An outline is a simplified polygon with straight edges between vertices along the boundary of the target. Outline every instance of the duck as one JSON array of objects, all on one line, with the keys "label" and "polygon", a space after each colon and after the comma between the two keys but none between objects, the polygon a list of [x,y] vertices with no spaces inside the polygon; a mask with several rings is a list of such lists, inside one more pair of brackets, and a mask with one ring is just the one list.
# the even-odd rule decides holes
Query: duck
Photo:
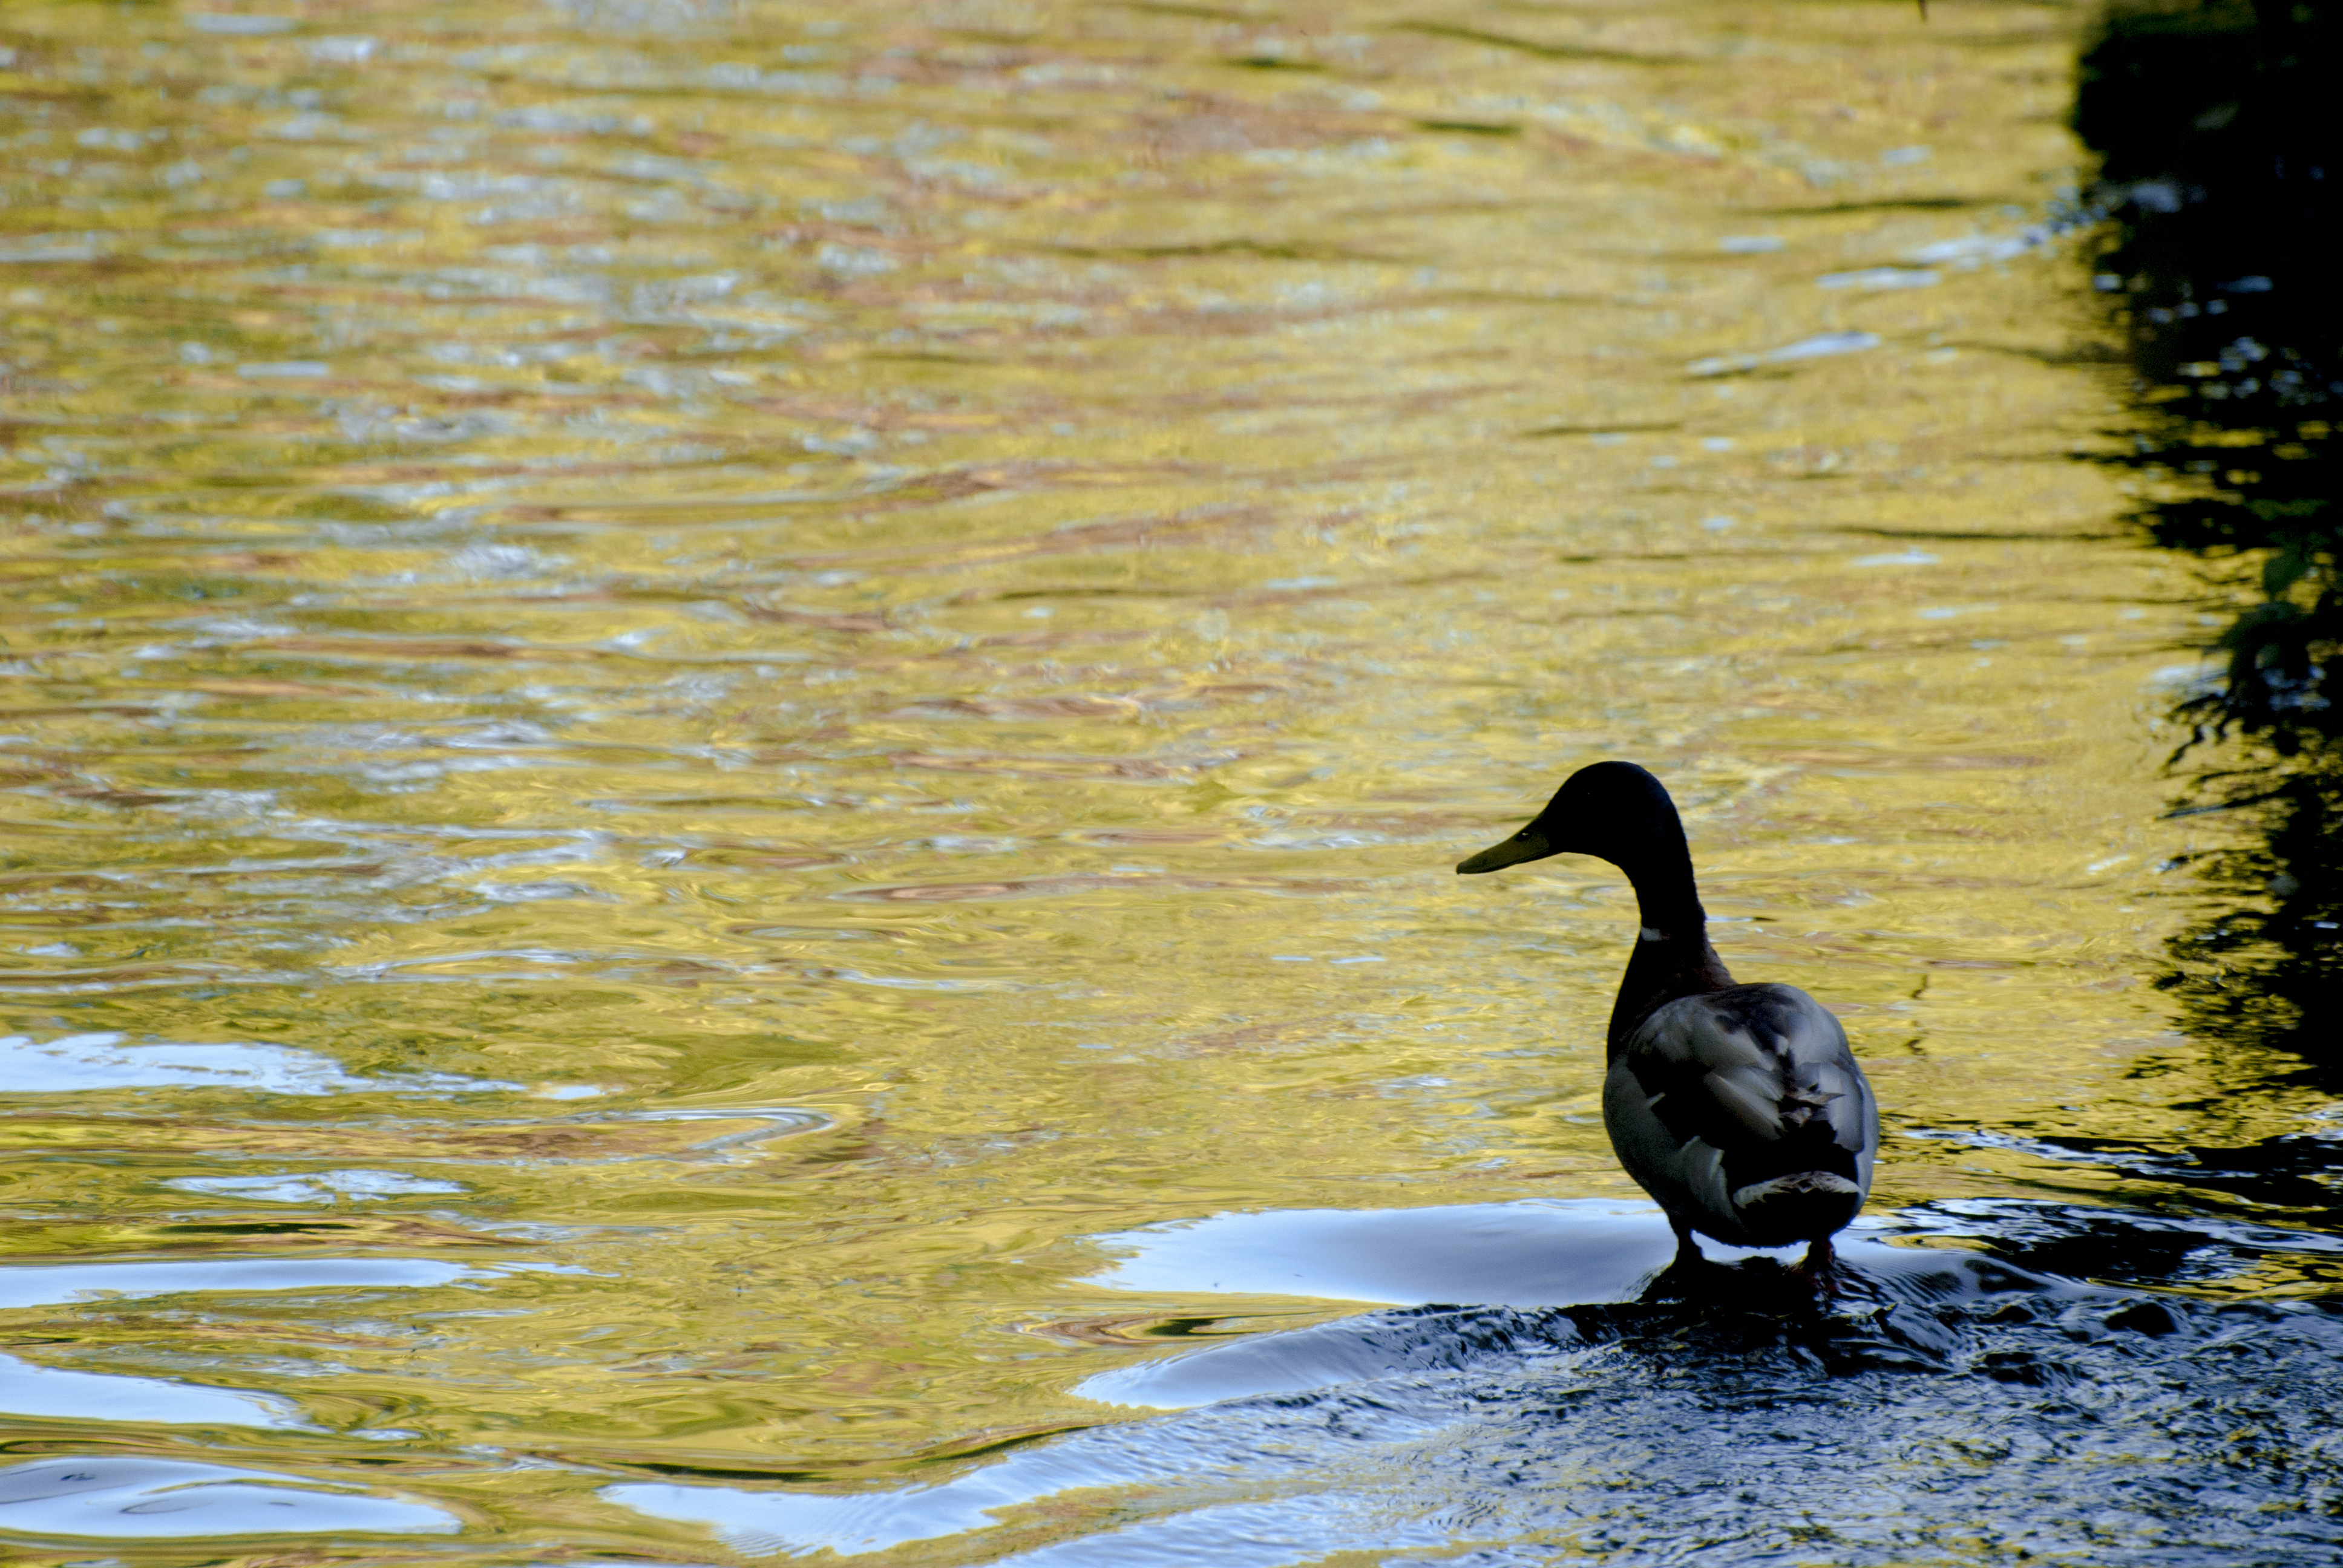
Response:
[{"label": "duck", "polygon": [[1520,831],[1456,865],[1459,875],[1484,874],[1560,854],[1591,855],[1624,872],[1637,898],[1641,927],[1609,1017],[1603,1103],[1605,1126],[1621,1165],[1665,1212],[1676,1239],[1678,1265],[1704,1264],[1694,1233],[1732,1247],[1778,1248],[1806,1242],[1803,1271],[1828,1279],[1834,1264],[1831,1238],[1855,1219],[1868,1197],[1880,1138],[1875,1099],[1836,1017],[1806,992],[1784,983],[1737,983],[1709,941],[1687,837],[1674,800],[1658,777],[1634,763],[1609,759],[1577,769]]}]

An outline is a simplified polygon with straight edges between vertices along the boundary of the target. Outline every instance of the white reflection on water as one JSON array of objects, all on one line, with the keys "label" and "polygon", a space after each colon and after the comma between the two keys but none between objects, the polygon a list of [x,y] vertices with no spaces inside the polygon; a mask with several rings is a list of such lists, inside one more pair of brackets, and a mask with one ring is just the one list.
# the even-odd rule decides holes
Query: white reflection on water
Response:
[{"label": "white reflection on water", "polygon": [[1861,351],[1878,347],[1883,339],[1876,334],[1862,331],[1835,331],[1812,336],[1772,350],[1703,358],[1686,367],[1686,374],[1699,378],[1753,369],[1762,365],[1789,362]]},{"label": "white reflection on water", "polygon": [[448,1533],[461,1529],[461,1522],[445,1511],[415,1500],[324,1489],[299,1477],[208,1464],[149,1459],[56,1458],[0,1471],[0,1530],[30,1534],[131,1539],[167,1539],[287,1533]]},{"label": "white reflection on water", "polygon": [[[0,1411],[11,1415],[131,1422],[148,1422],[176,1424],[226,1425],[317,1431],[315,1424],[302,1418],[294,1403],[282,1398],[135,1376],[95,1373],[39,1366],[0,1354]],[[10,1516],[0,1513],[0,1527]]]},{"label": "white reflection on water", "polygon": [[132,1261],[0,1268],[0,1311],[111,1296],[139,1298],[190,1292],[437,1287],[461,1281],[498,1278],[504,1272],[426,1260],[380,1257],[361,1259],[283,1258],[190,1261]]},{"label": "white reflection on water", "polygon": [[300,1173],[284,1172],[243,1177],[181,1178],[163,1181],[165,1187],[219,1196],[283,1203],[330,1203],[338,1198],[362,1201],[419,1194],[455,1194],[466,1190],[460,1183],[406,1176],[398,1172],[359,1169]]},{"label": "white reflection on water", "polygon": [[990,1511],[1027,1502],[1080,1482],[1075,1476],[1048,1473],[1046,1452],[1015,1458],[940,1486],[851,1497],[743,1491],[730,1488],[659,1484],[622,1484],[603,1489],[601,1497],[652,1517],[708,1525],[728,1544],[745,1553],[807,1555],[824,1549],[856,1556],[913,1541],[929,1540],[990,1527],[998,1523]]},{"label": "white reflection on water", "polygon": [[390,1074],[377,1079],[353,1075],[322,1054],[287,1047],[251,1043],[155,1043],[125,1047],[121,1033],[86,1033],[38,1041],[23,1035],[0,1036],[0,1081],[7,1093],[66,1093],[127,1088],[201,1087],[255,1091],[276,1094],[309,1096],[357,1092],[422,1094],[522,1091],[523,1084],[436,1072]]},{"label": "white reflection on water", "polygon": [[1200,1221],[1145,1228],[1099,1238],[1105,1247],[1135,1249],[1135,1254],[1081,1282],[1129,1291],[1283,1295],[1392,1303],[1464,1302],[1526,1307],[1628,1300],[1674,1255],[1675,1242],[1663,1215],[1654,1205],[1597,1199],[1434,1207],[1393,1211],[1314,1210],[1222,1214]]},{"label": "white reflection on water", "polygon": [[1933,286],[1940,281],[1939,274],[1930,270],[1894,267],[1876,267],[1824,275],[1816,279],[1817,286],[1827,288],[1852,288],[1865,291]]}]

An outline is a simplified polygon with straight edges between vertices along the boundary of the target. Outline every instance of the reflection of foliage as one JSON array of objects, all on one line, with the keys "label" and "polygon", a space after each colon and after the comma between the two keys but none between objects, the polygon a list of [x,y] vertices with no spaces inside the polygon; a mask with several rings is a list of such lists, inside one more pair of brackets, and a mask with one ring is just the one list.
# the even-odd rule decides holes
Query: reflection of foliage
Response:
[{"label": "reflection of foliage", "polygon": [[2205,884],[2229,910],[2175,939],[2176,971],[2166,978],[2198,1035],[2325,1056],[2334,1030],[2338,911],[2343,902],[2343,706],[2329,672],[2343,673],[2343,514],[2332,504],[2329,441],[2343,391],[2343,316],[2332,281],[2332,236],[2343,230],[2343,161],[2334,95],[2343,6],[2284,0],[2118,5],[2083,61],[2077,129],[2104,157],[2097,202],[2113,219],[2097,282],[2120,302],[2137,372],[2144,429],[2125,460],[2163,494],[2142,516],[2157,543],[2198,555],[2249,601],[2219,637],[2224,678],[2179,705],[2193,747],[2227,738],[2246,749],[2226,769],[2201,767],[2191,782],[2196,803],[2231,809],[2254,826],[2255,837],[2197,861]]},{"label": "reflection of foliage", "polygon": [[2338,400],[2338,298],[2332,286],[2332,234],[2343,230],[2343,168],[2333,95],[2343,5],[2227,3],[2118,9],[2083,62],[2077,128],[2104,156],[2098,196],[2116,219],[2100,282],[2121,295],[2149,420],[2131,462],[2153,474],[2203,487],[2192,498],[2157,504],[2148,519],[2158,543],[2217,558],[2258,556],[2260,601],[2239,616],[2221,639],[2230,665],[2222,688],[2186,709],[2207,736],[2236,730],[2265,738],[2282,756],[2338,732],[2343,715],[2324,692],[2325,663],[2343,638],[2343,588],[2338,588],[2339,518],[2330,505],[2325,450]]},{"label": "reflection of foliage", "polygon": [[2178,996],[2184,1027],[2196,1037],[2290,1050],[2327,1065],[2343,1067],[2335,1034],[2343,1016],[2336,1000],[2343,990],[2343,769],[2322,764],[2266,770],[2256,779],[2257,796],[2242,807],[2258,830],[2251,839],[2200,858],[2196,864],[2207,888],[2229,908],[2179,934],[2170,945],[2176,967],[2159,983]]}]

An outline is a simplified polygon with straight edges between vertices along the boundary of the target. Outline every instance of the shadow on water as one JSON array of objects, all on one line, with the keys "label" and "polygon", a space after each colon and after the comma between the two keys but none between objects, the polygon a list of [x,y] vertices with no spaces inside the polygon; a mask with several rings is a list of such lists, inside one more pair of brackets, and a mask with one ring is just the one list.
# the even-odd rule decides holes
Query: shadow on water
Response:
[{"label": "shadow on water", "polygon": [[[2343,317],[2331,275],[2343,175],[2333,96],[2343,18],[2334,5],[2233,3],[2118,6],[2084,58],[2076,126],[2103,160],[2097,200],[2112,220],[2097,286],[2115,299],[2128,337],[2141,428],[2122,460],[2137,472],[2148,498],[2140,516],[2157,544],[2199,557],[2221,601],[2243,604],[2218,636],[2220,661],[2179,704],[2184,813],[2223,813],[2246,830],[2192,859],[2210,910],[2174,940],[2164,985],[2180,1002],[2183,1026],[2247,1075],[2329,1088],[2343,1081],[2338,941],[2343,919],[2343,720],[2329,676],[2343,636],[2343,516],[2332,506],[2333,422],[2343,399]],[[2330,1162],[2321,1148],[2228,1152],[2238,1192],[2301,1204],[2301,1177]]]}]

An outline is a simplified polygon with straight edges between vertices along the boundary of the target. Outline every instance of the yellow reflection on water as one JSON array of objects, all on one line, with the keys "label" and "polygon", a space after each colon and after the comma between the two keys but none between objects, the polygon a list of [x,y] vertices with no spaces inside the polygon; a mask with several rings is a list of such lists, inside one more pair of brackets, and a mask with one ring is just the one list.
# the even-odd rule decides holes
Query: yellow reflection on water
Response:
[{"label": "yellow reflection on water", "polygon": [[[1071,1389],[1197,1303],[1099,1290],[1097,1236],[1219,1211],[1634,1196],[1599,1129],[1597,1042],[1634,905],[1607,868],[1563,860],[1492,886],[1448,871],[1583,761],[1624,755],[1658,769],[1684,802],[1727,961],[1839,1006],[1891,1121],[1877,1201],[2139,1195],[2146,1185],[2026,1144],[2046,1134],[2217,1141],[2308,1108],[2203,1111],[2207,1073],[2142,981],[2176,917],[2155,870],[2193,829],[2162,822],[2156,717],[2190,666],[2187,578],[2129,543],[2110,479],[2078,462],[2120,418],[2069,237],[2042,226],[2079,156],[2062,124],[2078,16],[2065,7],[1711,4],[1551,10],[1453,1],[1210,6],[1031,3],[299,5],[258,9],[44,5],[0,20],[8,168],[0,230],[7,433],[0,985],[14,1055],[10,1250],[21,1260],[447,1259],[463,1276],[49,1301],[9,1312],[30,1361],[288,1395],[318,1431],[105,1425],[145,1452],[195,1440],[296,1469],[386,1460],[491,1542],[709,1553],[703,1538],[592,1501],[598,1481],[671,1466],[850,1478],[1103,1417]],[[1202,1307],[1227,1332],[1305,1310],[1244,1297]],[[86,1422],[24,1418],[26,1442],[86,1445]]]}]

